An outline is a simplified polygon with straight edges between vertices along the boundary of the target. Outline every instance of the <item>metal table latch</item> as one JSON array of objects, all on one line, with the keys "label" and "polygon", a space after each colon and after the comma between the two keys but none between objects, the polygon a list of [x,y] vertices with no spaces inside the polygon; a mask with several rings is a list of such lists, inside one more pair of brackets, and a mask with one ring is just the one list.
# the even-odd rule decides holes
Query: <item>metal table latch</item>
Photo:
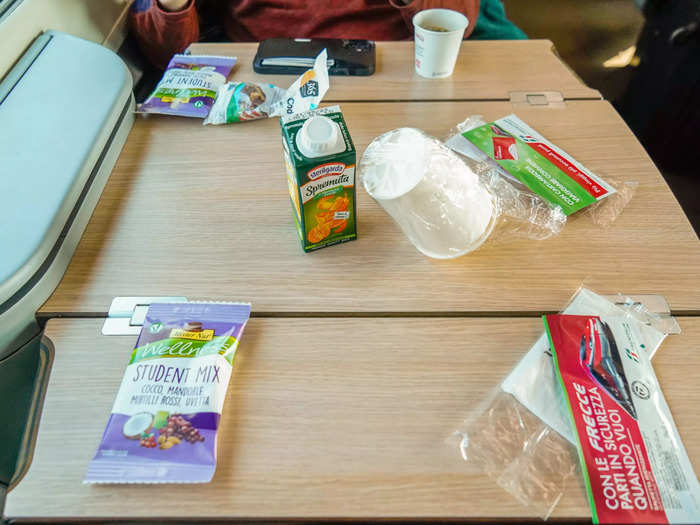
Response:
[{"label": "metal table latch", "polygon": [[163,297],[154,296],[150,297],[115,297],[111,303],[109,311],[102,328],[102,335],[108,336],[117,335],[138,335],[145,319],[148,308],[151,303],[163,303],[186,302],[187,297]]},{"label": "metal table latch", "polygon": [[565,104],[562,93],[557,91],[534,92],[520,91],[511,91],[509,93],[511,103],[517,107],[521,106],[534,107],[564,108]]}]

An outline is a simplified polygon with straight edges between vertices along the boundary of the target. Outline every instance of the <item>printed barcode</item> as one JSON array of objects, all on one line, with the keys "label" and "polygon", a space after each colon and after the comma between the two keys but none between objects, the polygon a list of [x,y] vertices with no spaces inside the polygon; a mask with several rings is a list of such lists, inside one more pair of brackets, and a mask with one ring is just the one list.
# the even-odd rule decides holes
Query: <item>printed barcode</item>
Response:
[{"label": "printed barcode", "polygon": [[689,488],[687,482],[683,473],[677,456],[673,453],[665,450],[663,454],[664,458],[664,466],[671,479],[673,486],[676,491],[687,491]]}]

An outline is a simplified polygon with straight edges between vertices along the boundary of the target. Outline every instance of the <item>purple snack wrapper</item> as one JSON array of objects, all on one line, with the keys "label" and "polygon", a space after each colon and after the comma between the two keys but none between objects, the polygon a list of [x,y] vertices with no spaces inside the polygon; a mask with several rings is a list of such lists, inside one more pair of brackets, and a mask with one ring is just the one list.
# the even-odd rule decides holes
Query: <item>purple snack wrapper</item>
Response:
[{"label": "purple snack wrapper", "polygon": [[156,113],[191,117],[206,118],[216,98],[219,87],[225,83],[228,76],[236,63],[236,57],[231,57],[175,54],[171,59],[162,77],[153,93],[141,104],[137,108],[137,113]]},{"label": "purple snack wrapper", "polygon": [[250,303],[194,303],[155,303],[150,305],[144,324],[130,359],[98,449],[88,468],[84,483],[203,483],[212,479],[216,466],[216,436],[236,349],[250,315]]}]

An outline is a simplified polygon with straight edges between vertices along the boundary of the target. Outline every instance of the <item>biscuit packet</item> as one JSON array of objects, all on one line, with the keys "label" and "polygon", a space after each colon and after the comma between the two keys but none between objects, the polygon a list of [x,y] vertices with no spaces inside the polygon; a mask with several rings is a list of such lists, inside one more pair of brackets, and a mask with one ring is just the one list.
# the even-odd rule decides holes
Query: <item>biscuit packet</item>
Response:
[{"label": "biscuit packet", "polygon": [[270,84],[264,84],[252,82],[232,82],[224,84],[220,87],[214,104],[203,125],[211,124],[218,125],[299,113],[317,108],[319,104],[329,87],[327,60],[327,52],[325,48],[316,58],[313,67],[298,77],[291,87],[286,90]]},{"label": "biscuit packet", "polygon": [[216,466],[216,438],[235,353],[240,339],[250,315],[251,305],[244,303],[191,303],[155,303],[150,305],[140,334],[127,366],[113,408],[97,451],[88,468],[84,483],[204,483],[212,479]]},{"label": "biscuit packet", "polygon": [[230,82],[220,86],[214,106],[202,124],[221,124],[234,123],[271,117],[272,105],[283,98],[285,90],[271,84],[262,84],[251,82]]},{"label": "biscuit packet", "polygon": [[143,103],[137,106],[137,113],[154,113],[203,118],[207,116],[216,98],[219,87],[223,85],[234,66],[237,58],[233,57],[176,54],[171,59],[161,79],[153,92]]}]

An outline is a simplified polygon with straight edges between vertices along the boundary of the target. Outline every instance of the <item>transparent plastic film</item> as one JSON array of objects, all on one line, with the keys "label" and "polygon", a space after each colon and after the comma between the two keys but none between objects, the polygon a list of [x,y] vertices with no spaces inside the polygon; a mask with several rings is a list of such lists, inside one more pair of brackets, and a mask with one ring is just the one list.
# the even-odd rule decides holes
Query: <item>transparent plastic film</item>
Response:
[{"label": "transparent plastic film", "polygon": [[464,161],[476,172],[484,185],[489,188],[497,202],[501,213],[497,224],[491,237],[491,242],[499,242],[513,238],[522,238],[534,240],[544,240],[561,232],[566,223],[567,218],[560,207],[550,204],[546,200],[527,189],[524,185],[505,176],[488,163],[483,161],[476,161],[468,157],[463,157]]},{"label": "transparent plastic film", "polygon": [[[665,335],[680,334],[681,330],[677,320],[672,316],[670,307],[664,296],[658,295],[627,296],[619,293],[613,296],[606,297],[610,302],[643,325],[649,327],[644,329],[645,333],[652,339],[656,336],[665,338]],[[660,342],[647,350],[652,359]],[[588,289],[585,293],[593,294]]]},{"label": "transparent plastic film", "polygon": [[485,474],[523,505],[529,507],[539,517],[547,519],[564,493],[566,487],[579,484],[578,474],[579,470],[575,447],[521,404],[516,398],[500,389],[495,389],[490,397],[488,403],[472,413],[459,430],[448,441],[457,446],[462,458],[471,467]]},{"label": "transparent plastic film", "polygon": [[500,238],[507,234],[537,240],[544,239],[559,232],[566,221],[565,215],[525,188],[521,189],[506,181],[488,165],[460,156],[438,140],[415,128],[399,128],[383,134],[370,143],[360,160],[358,172],[365,189],[395,221],[418,250],[428,256],[441,259],[458,257],[475,250],[491,237]]},{"label": "transparent plastic film", "polygon": [[607,179],[615,188],[617,192],[604,199],[597,202],[582,211],[581,214],[590,218],[595,225],[605,228],[610,227],[617,219],[633,197],[639,184],[635,181],[621,180],[615,177],[607,177]]},{"label": "transparent plastic film", "polygon": [[[507,217],[509,213],[513,220],[535,228],[560,220],[555,209],[560,207],[556,201],[560,198],[565,200],[560,203],[567,208],[558,210],[563,217],[561,228],[567,216],[578,211],[577,215],[588,217],[597,226],[610,227],[631,200],[638,186],[638,182],[605,173],[605,180],[600,179],[513,115],[489,124],[479,115],[472,115],[457,125],[449,134],[446,144],[457,152],[486,166],[517,191],[502,207]],[[532,180],[536,185],[539,181],[554,192],[550,197],[551,201],[530,190],[517,175],[519,170],[514,168],[520,160],[524,169],[536,175]],[[568,187],[555,177],[551,177],[552,173],[565,173],[571,176]],[[526,200],[528,195],[538,203],[523,208],[518,202]],[[543,161],[551,170],[541,169],[529,156],[533,157],[535,161]],[[578,196],[570,192],[571,184],[582,190]],[[488,137],[471,134],[488,128]],[[523,210],[534,211],[531,217],[524,215]],[[501,165],[511,163],[510,171]],[[517,233],[523,230],[516,228],[511,231]],[[583,202],[576,204],[578,198],[583,198]],[[503,191],[504,198],[508,196],[508,191]]]},{"label": "transparent plastic film", "polygon": [[[547,336],[543,333],[503,382],[495,387],[484,401],[470,411],[462,424],[448,440],[469,467],[485,474],[534,513],[544,519],[549,517],[568,486],[583,485],[575,444],[576,440],[564,395],[557,377]],[[668,334],[680,332],[678,325],[668,312],[655,313],[641,301],[620,295],[603,297],[585,288],[580,288],[563,312],[578,315],[597,315],[604,319],[611,316],[622,317],[635,325],[644,341],[647,353],[651,357]],[[666,304],[661,297],[656,303]]]}]

